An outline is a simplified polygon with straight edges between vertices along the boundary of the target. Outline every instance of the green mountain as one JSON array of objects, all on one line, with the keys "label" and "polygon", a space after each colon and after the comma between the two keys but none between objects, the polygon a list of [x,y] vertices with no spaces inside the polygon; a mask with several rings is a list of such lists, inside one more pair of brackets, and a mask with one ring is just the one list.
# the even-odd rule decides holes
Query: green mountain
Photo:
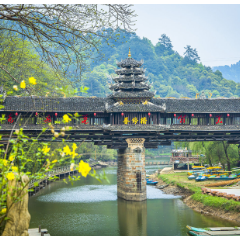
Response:
[{"label": "green mountain", "polygon": [[[142,39],[134,33],[128,33],[119,33],[119,40],[116,42],[114,41],[109,45],[103,42],[101,50],[105,55],[104,61],[93,61],[89,63],[92,70],[90,73],[86,73],[83,77],[82,84],[90,88],[88,95],[93,96],[103,97],[110,92],[107,83],[111,80],[111,76],[115,74],[114,69],[117,68],[116,61],[127,58],[129,49],[131,49],[132,58],[139,60],[143,59],[144,61],[143,67],[147,69],[144,75],[148,76],[149,80],[152,84],[152,90],[156,91],[156,97],[174,97],[178,98],[183,97],[195,98],[196,94],[203,90],[207,98],[211,92],[212,98],[221,97],[239,97],[240,93],[240,84],[233,81],[225,79],[219,70],[213,71],[210,67],[204,66],[201,62],[196,50],[190,46],[186,46],[184,56],[180,56],[173,48],[170,38],[163,34],[161,36],[157,44],[153,45],[149,39],[145,38]],[[113,43],[113,47],[109,46]]]},{"label": "green mountain", "polygon": [[221,71],[224,78],[233,80],[238,83],[240,83],[240,61],[239,61],[235,64],[231,64],[231,66],[226,65],[224,66],[217,66],[212,68],[214,72],[215,71],[217,70]]}]

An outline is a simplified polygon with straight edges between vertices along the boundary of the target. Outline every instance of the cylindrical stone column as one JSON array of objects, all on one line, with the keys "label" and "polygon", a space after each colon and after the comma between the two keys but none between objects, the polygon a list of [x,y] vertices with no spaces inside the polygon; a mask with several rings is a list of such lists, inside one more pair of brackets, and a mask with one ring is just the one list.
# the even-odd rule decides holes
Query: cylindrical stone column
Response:
[{"label": "cylindrical stone column", "polygon": [[118,197],[122,198],[126,200],[137,201],[141,201],[146,200],[146,182],[145,159],[145,151],[144,144],[145,138],[130,138],[126,140],[128,144],[128,148],[124,149],[118,149],[118,160],[117,183],[117,191]]}]

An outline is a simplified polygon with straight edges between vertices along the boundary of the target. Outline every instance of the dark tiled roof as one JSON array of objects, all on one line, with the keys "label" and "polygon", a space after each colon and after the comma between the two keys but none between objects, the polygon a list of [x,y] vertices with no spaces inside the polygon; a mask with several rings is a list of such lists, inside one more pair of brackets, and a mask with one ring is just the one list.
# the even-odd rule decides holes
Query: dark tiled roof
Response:
[{"label": "dark tiled roof", "polygon": [[117,98],[152,98],[154,95],[154,93],[149,91],[143,91],[139,92],[135,91],[117,91],[119,92],[115,92],[109,95],[108,97]]},{"label": "dark tiled roof", "polygon": [[144,69],[140,68],[134,68],[128,69],[124,68],[126,69],[116,69],[115,72],[120,75],[131,74],[135,74],[135,75],[139,74],[143,74],[145,71]]},{"label": "dark tiled roof", "polygon": [[157,105],[153,104],[145,104],[147,105],[139,104],[127,104],[121,105],[117,103],[116,105],[116,103],[112,105],[108,105],[108,108],[105,110],[108,112],[164,112],[164,106]]},{"label": "dark tiled roof", "polygon": [[116,77],[112,79],[116,82],[120,81],[118,82],[123,82],[132,81],[130,82],[137,81],[135,82],[139,81],[143,81],[142,82],[147,80],[148,78],[145,76],[133,76],[135,77],[129,76],[126,76],[122,77]]},{"label": "dark tiled roof", "polygon": [[131,58],[127,58],[123,60],[122,61],[117,63],[117,66],[124,68],[127,67],[139,67],[144,63],[134,60],[136,59]]},{"label": "dark tiled roof", "polygon": [[150,88],[151,87],[147,84],[135,83],[136,84],[130,83],[115,83],[117,84],[113,84],[110,88],[112,90],[117,90],[122,89],[120,90],[128,89],[132,89],[149,90]]},{"label": "dark tiled roof", "polygon": [[6,107],[1,110],[6,111],[23,111],[52,112],[56,111],[61,112],[105,112],[105,106],[106,98],[83,98],[79,97],[65,98],[61,98],[39,97],[9,97],[11,96],[5,98],[4,105]]},{"label": "dark tiled roof", "polygon": [[164,102],[166,105],[166,112],[171,113],[240,113],[240,99],[176,99],[158,98],[160,99],[153,98],[152,101],[153,103],[162,105]]}]

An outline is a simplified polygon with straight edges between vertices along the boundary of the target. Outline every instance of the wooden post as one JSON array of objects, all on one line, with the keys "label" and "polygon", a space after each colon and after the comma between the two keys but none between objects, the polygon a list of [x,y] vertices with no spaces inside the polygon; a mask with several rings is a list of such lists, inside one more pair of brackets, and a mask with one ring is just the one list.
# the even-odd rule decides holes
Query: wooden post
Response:
[{"label": "wooden post", "polygon": [[39,225],[39,232],[41,232],[41,225]]}]

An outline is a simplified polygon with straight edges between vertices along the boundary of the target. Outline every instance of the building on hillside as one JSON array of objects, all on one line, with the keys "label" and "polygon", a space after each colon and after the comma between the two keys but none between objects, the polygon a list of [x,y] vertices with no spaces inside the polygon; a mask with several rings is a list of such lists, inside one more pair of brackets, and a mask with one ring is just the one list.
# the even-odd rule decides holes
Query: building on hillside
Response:
[{"label": "building on hillside", "polygon": [[[193,163],[195,164],[199,163],[199,156],[194,156],[192,155],[192,151],[185,148],[184,149],[180,148],[181,149],[174,149],[171,151],[172,155],[170,158],[170,164],[178,165],[181,164],[181,165],[186,164],[187,167],[185,167],[183,166],[184,169],[189,169],[189,163]],[[174,169],[176,168],[175,166]]]}]

